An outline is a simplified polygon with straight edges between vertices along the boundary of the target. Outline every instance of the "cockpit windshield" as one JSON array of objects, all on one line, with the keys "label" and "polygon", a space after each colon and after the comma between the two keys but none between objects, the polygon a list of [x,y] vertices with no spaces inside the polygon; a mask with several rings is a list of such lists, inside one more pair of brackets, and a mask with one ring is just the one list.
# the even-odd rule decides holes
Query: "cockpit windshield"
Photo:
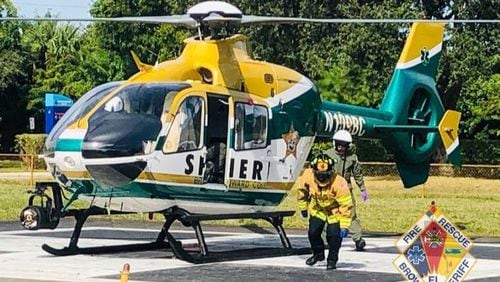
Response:
[{"label": "cockpit windshield", "polygon": [[118,157],[141,155],[146,153],[146,148],[155,142],[162,127],[161,118],[164,113],[168,112],[173,97],[179,91],[190,86],[186,84],[179,84],[146,83],[142,84],[131,84],[121,89],[117,92],[100,107],[89,119],[88,124],[89,128],[83,142],[82,151],[83,158],[95,158]]},{"label": "cockpit windshield", "polygon": [[45,145],[45,154],[47,155],[52,154],[55,150],[55,146],[58,139],[64,130],[68,128],[72,124],[77,121],[90,111],[99,101],[117,87],[122,84],[122,81],[115,81],[103,84],[92,89],[81,97],[63,116],[54,127],[51,131],[46,140]]}]

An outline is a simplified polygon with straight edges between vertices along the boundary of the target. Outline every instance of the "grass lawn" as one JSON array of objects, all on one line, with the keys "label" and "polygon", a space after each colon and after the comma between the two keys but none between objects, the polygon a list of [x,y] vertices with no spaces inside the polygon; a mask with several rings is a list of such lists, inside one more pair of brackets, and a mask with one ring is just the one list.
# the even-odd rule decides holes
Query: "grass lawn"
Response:
[{"label": "grass lawn", "polygon": [[[29,168],[22,161],[18,159],[0,159],[0,173],[3,172],[28,172]],[[34,172],[35,171],[45,171],[45,169],[41,168],[35,168]]]},{"label": "grass lawn", "polygon": [[19,220],[19,215],[21,211],[27,204],[28,197],[26,181],[10,180],[6,180],[0,179],[0,221],[13,220]]},{"label": "grass lawn", "polygon": [[[383,177],[370,177],[365,180],[369,193],[369,200],[366,204],[361,202],[358,190],[355,195],[358,205],[358,213],[365,231],[405,232],[420,218],[427,209],[431,201],[435,201],[437,206],[445,216],[463,231],[467,236],[500,236],[500,180],[492,180],[465,178],[431,177],[425,185],[412,189],[403,189],[400,179]],[[26,206],[28,197],[26,185],[22,181],[4,180],[0,179],[0,221],[13,220],[18,220],[20,210]],[[307,220],[303,219],[298,214],[285,220],[285,226],[290,228],[307,228]],[[281,210],[296,210],[296,189],[293,189],[289,195],[280,206]],[[216,223],[223,224],[252,225],[267,226],[264,221],[241,220],[229,220]],[[145,220],[146,215],[125,216],[125,218],[130,219]]]},{"label": "grass lawn", "polygon": [[[357,204],[357,212],[364,230],[370,231],[405,232],[424,214],[431,202],[435,201],[437,207],[442,211],[444,215],[467,235],[472,236],[500,236],[500,180],[493,180],[466,178],[430,177],[426,184],[412,189],[404,189],[400,180],[394,177],[369,177],[364,180],[369,193],[369,199],[367,203],[362,202],[359,190],[355,189],[355,197]],[[286,223],[293,226],[306,226],[307,222],[296,215]],[[282,204],[283,208],[293,209],[295,204],[294,199],[294,190]]]},{"label": "grass lawn", "polygon": [[24,165],[22,161],[18,160],[0,159],[0,171],[3,172],[11,172],[24,171],[28,171],[28,168]]}]

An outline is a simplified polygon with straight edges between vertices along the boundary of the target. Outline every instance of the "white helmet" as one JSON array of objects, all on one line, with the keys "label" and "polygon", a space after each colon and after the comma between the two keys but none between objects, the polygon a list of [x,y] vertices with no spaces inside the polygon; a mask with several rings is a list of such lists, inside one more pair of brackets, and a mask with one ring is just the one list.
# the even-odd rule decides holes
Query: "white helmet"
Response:
[{"label": "white helmet", "polygon": [[344,130],[338,130],[333,136],[333,141],[336,142],[348,143],[348,144],[352,143],[352,137],[350,133],[348,131]]}]

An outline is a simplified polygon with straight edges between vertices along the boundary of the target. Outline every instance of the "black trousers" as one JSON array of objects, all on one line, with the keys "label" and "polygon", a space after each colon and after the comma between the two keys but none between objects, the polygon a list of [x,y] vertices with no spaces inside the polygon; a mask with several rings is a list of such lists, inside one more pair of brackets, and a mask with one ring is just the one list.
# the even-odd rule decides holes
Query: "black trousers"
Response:
[{"label": "black trousers", "polygon": [[308,236],[312,251],[314,255],[324,255],[324,251],[325,247],[321,234],[324,228],[325,224],[327,229],[326,236],[329,248],[329,252],[327,260],[332,261],[335,263],[338,261],[338,255],[340,247],[341,247],[342,239],[340,236],[340,224],[338,223],[329,224],[315,217],[310,217],[309,221],[309,225]]}]

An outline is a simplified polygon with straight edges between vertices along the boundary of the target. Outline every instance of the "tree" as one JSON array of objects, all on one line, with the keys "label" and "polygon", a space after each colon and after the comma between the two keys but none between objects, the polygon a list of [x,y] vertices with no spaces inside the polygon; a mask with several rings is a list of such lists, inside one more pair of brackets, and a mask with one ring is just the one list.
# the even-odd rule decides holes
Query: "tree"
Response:
[{"label": "tree", "polygon": [[[404,42],[409,25],[405,24],[342,24],[338,29],[338,33],[335,38],[336,46],[330,56],[331,65],[323,71],[318,81],[318,85],[323,98],[343,103],[349,103],[363,106],[376,107],[381,101],[385,89],[388,84]],[[418,18],[419,10],[408,1],[346,1],[337,6],[343,18],[373,18],[377,19],[392,18]]]},{"label": "tree", "polygon": [[[78,27],[67,23],[59,26],[56,22],[39,22],[32,25],[26,33],[24,40],[26,47],[31,50],[34,68],[33,79],[33,84],[29,93],[29,100],[28,109],[41,113],[43,109],[44,94],[48,92],[53,93],[62,93],[63,89],[74,80],[71,75],[74,69],[78,66],[80,54],[80,43],[82,36],[78,31]],[[83,93],[75,93],[77,97]]]},{"label": "tree", "polygon": [[[172,59],[178,55],[182,44],[182,40],[190,34],[186,30],[173,27],[169,25],[162,25],[131,23],[98,23],[91,26],[89,32],[93,36],[98,47],[109,52],[112,56],[121,58],[124,68],[125,77],[128,77],[137,72],[137,68],[130,55],[130,51],[135,51],[143,61],[150,64],[168,59]],[[94,2],[91,11],[92,16],[99,17],[138,16],[152,16],[176,14],[183,14],[193,1],[180,1],[180,2],[168,0],[156,1],[148,1],[134,0],[130,1],[118,0],[102,0]]]},{"label": "tree", "polygon": [[[456,108],[463,113],[461,125],[462,136],[466,138],[495,139],[499,137],[497,128],[499,123],[498,112],[494,113],[489,106],[498,104],[498,78],[495,74],[500,73],[500,62],[498,52],[500,36],[500,28],[494,24],[455,24],[449,32],[449,40],[446,45],[440,77],[438,81],[438,88],[442,94],[445,106]],[[453,15],[457,18],[482,19],[497,19],[500,5],[497,1],[454,1],[452,8]]]},{"label": "tree", "polygon": [[[134,50],[143,61],[150,64],[177,57],[182,47],[182,40],[195,32],[174,26],[131,23],[95,23],[82,30],[68,24],[0,22],[0,116],[8,117],[8,125],[15,124],[19,131],[25,128],[25,116],[19,117],[18,111],[26,115],[31,111],[41,114],[43,94],[47,92],[59,92],[77,98],[94,86],[108,81],[125,79],[138,71],[129,53]],[[373,107],[378,105],[391,76],[409,28],[408,24],[301,24],[297,25],[259,25],[237,28],[249,37],[255,58],[286,66],[302,73],[316,81],[323,98],[341,102]],[[455,24],[446,28],[445,44],[437,79],[437,87],[446,108],[456,108],[463,112],[461,138],[499,139],[498,89],[500,68],[498,52],[500,29],[497,25],[471,24]],[[240,8],[244,14],[314,18],[441,18],[498,19],[499,1],[435,0],[381,0],[377,1],[337,0],[326,1],[316,0],[295,1],[291,0],[264,1],[260,0],[236,0],[231,3]],[[148,1],[138,0],[95,0],[90,13],[95,17],[148,16],[182,14],[199,1],[191,0],[178,1],[172,0]],[[0,0],[0,16],[14,16],[16,12],[9,0]],[[29,99],[29,111],[24,110]]]},{"label": "tree", "polygon": [[[20,39],[22,35],[22,24],[14,22],[2,22],[0,24],[0,50],[2,50],[0,54],[0,151],[8,151],[13,145],[13,140],[16,133],[25,128],[27,117],[25,110],[26,106],[26,92],[27,76],[26,57],[21,47]],[[0,17],[11,16],[16,16],[17,12],[10,1],[6,0],[0,0]]]},{"label": "tree", "polygon": [[124,75],[122,61],[114,54],[97,46],[96,40],[89,31],[85,34],[76,26],[69,24],[58,25],[45,22],[46,23],[35,24],[25,40],[32,43],[31,48],[36,57],[42,58],[38,62],[34,74],[34,83],[30,91],[30,101],[28,108],[42,113],[44,94],[49,92],[62,93],[72,98],[77,99],[89,90],[97,85],[110,81],[123,79]]},{"label": "tree", "polygon": [[[0,54],[0,93],[10,86],[16,84],[16,77],[23,75],[22,68],[22,57],[18,50],[20,35],[21,26],[17,23],[11,22],[0,22],[0,50],[3,50]],[[0,16],[16,16],[16,10],[10,2],[5,0],[0,0]]]}]

